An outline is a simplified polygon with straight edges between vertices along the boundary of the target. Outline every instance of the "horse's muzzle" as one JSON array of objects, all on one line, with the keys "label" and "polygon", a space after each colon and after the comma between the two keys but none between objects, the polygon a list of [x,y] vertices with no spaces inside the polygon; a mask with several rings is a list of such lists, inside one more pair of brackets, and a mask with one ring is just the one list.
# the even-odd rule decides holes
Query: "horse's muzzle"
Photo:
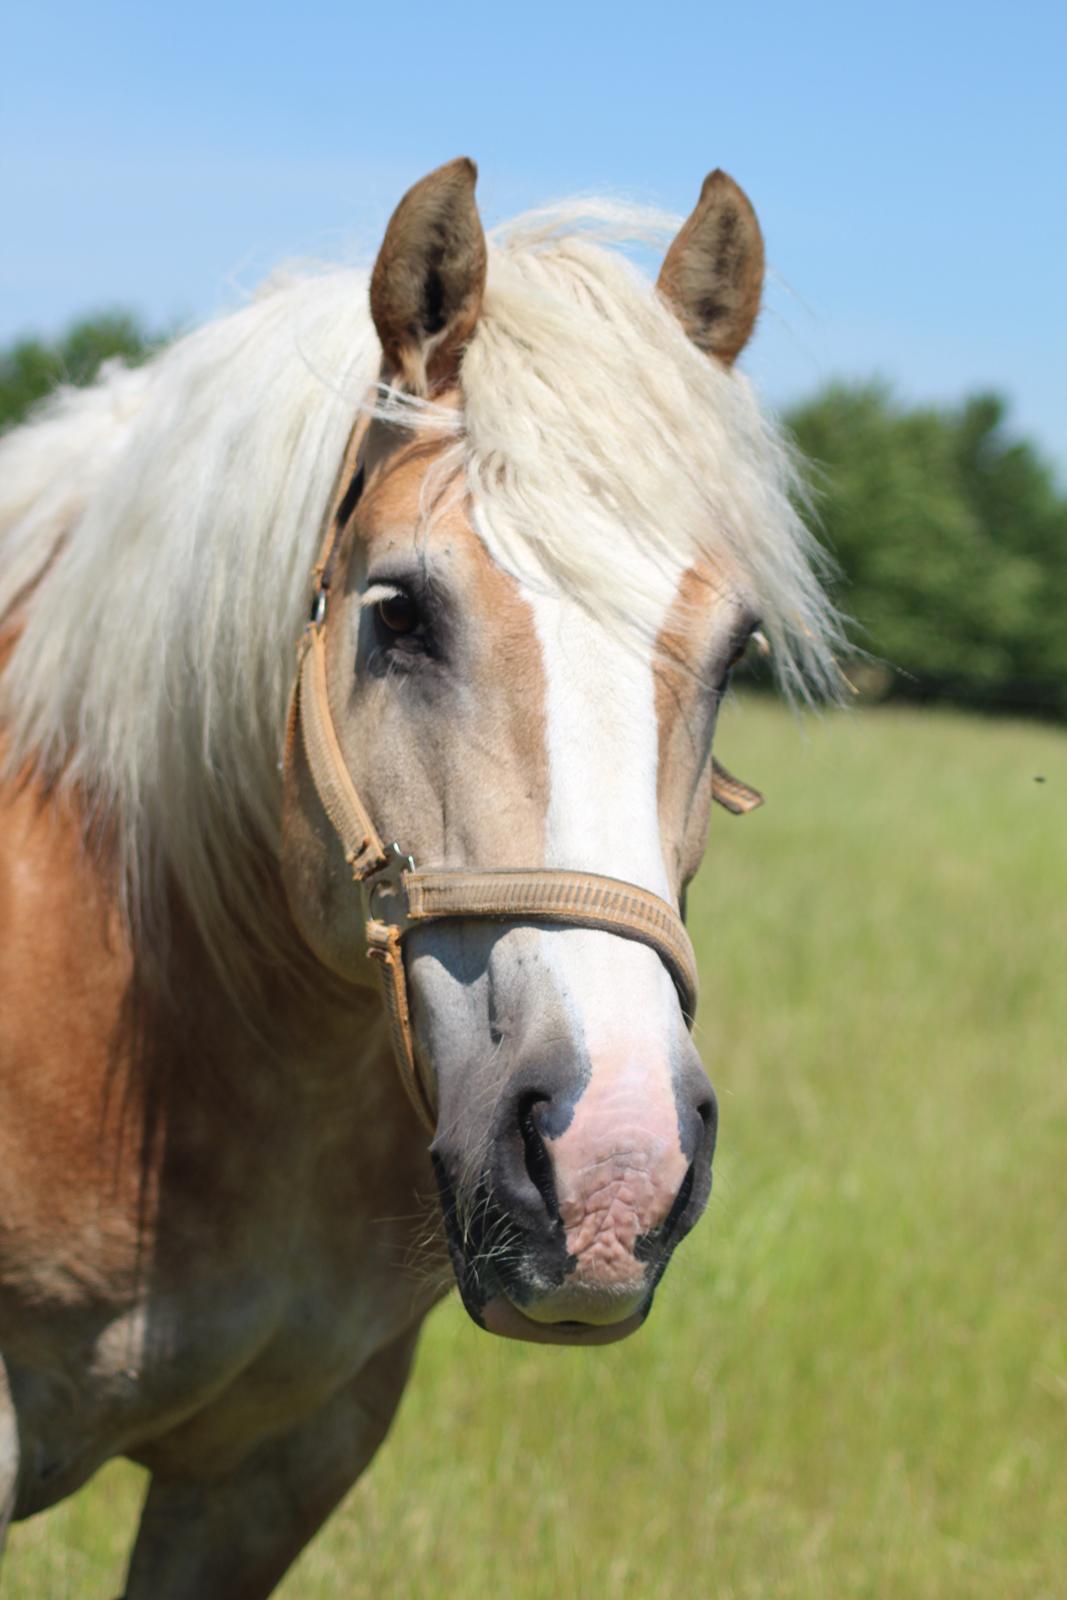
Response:
[{"label": "horse's muzzle", "polygon": [[451,1177],[463,1164],[451,1158],[445,1140],[434,1145],[434,1156],[454,1268],[465,1305],[477,1324],[506,1337],[557,1343],[606,1343],[625,1337],[642,1325],[675,1246],[701,1215],[709,1193],[716,1123],[715,1098],[694,1053],[676,1076],[674,1093],[655,1103],[621,1073],[575,1087],[572,1074],[520,1068],[509,1075],[509,1087],[497,1109],[487,1170],[472,1192],[462,1192]]}]

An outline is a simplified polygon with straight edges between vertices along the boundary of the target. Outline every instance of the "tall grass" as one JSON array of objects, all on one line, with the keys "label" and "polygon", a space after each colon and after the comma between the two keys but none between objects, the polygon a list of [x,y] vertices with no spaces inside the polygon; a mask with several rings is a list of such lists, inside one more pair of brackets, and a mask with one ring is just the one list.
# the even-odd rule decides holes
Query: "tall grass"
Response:
[{"label": "tall grass", "polygon": [[[395,1433],[377,1463],[282,1586],[288,1600],[417,1600],[505,1594],[515,1600],[712,1597],[721,1600],[1064,1596],[1067,1588],[1067,739],[1057,730],[926,713],[865,712],[800,728],[771,704],[747,703],[723,717],[722,757],[769,794],[766,810],[738,822],[717,814],[707,862],[691,900],[691,926],[702,964],[701,1043],[720,1095],[722,1125],[715,1194],[707,1219],[677,1255],[647,1328],[625,1345],[592,1352],[541,1350],[487,1339],[450,1303],[432,1318]],[[140,1485],[133,1469],[115,1466],[73,1502],[14,1531],[4,1600],[102,1600],[118,1591]]]}]

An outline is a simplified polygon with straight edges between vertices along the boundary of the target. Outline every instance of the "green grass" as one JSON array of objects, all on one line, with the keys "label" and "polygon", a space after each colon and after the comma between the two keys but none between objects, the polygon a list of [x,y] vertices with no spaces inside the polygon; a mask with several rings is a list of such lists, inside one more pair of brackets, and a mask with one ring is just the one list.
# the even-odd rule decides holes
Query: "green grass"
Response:
[{"label": "green grass", "polygon": [[[762,701],[727,711],[719,738],[723,760],[769,794],[766,810],[737,822],[717,812],[708,858],[690,907],[703,972],[700,1036],[723,1112],[716,1189],[708,1217],[676,1258],[647,1329],[627,1344],[594,1352],[537,1350],[478,1334],[452,1302],[432,1318],[394,1435],[374,1467],[280,1589],[291,1600],[364,1600],[506,1595],[512,1600],[875,1597],[879,1600],[1048,1599],[1067,1594],[1067,744],[1061,731],[931,713],[868,711],[800,727]],[[134,1470],[117,1465],[74,1501],[14,1531],[4,1600],[105,1600],[117,1592],[141,1486]]]}]

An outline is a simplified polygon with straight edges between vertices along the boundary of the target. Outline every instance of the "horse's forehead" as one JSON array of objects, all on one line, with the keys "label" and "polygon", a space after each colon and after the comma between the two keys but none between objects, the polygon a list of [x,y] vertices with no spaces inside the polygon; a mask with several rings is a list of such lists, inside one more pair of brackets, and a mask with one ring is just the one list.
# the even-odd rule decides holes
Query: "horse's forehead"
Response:
[{"label": "horse's forehead", "polygon": [[[416,439],[406,443],[379,448],[360,517],[364,540],[371,549],[392,546],[421,547],[430,556],[444,552],[460,559],[469,575],[485,585],[487,594],[495,598],[507,590],[517,595],[524,585],[499,565],[475,525],[471,504],[458,465],[453,469],[446,460],[453,447],[452,439]],[[677,653],[698,644],[707,631],[708,617],[732,591],[731,575],[700,556],[691,564],[666,562],[662,554],[630,546],[622,530],[612,559],[627,570],[626,582],[635,589],[639,584],[658,597],[662,636]],[[560,595],[561,604],[583,609],[580,601]],[[582,538],[581,528],[573,529],[574,538]]]},{"label": "horse's forehead", "polygon": [[[545,629],[537,625],[528,585],[500,566],[475,526],[470,503],[461,478],[449,470],[445,459],[452,440],[416,440],[393,449],[380,472],[373,474],[360,519],[369,556],[417,549],[433,563],[446,567],[462,588],[466,607],[485,630],[487,664],[492,668],[494,649],[528,689],[543,681],[547,643]],[[658,638],[640,647],[635,630],[634,648],[645,658],[656,679],[655,705],[662,743],[699,684],[700,672],[714,618],[735,591],[729,572],[702,559],[669,575],[655,558],[629,550],[623,558],[634,568],[641,566],[660,597]],[[579,600],[560,594],[557,601],[562,622],[570,611],[586,646],[582,658],[583,670],[594,676],[598,667],[597,634]],[[616,648],[603,650],[605,670],[614,670]]]}]

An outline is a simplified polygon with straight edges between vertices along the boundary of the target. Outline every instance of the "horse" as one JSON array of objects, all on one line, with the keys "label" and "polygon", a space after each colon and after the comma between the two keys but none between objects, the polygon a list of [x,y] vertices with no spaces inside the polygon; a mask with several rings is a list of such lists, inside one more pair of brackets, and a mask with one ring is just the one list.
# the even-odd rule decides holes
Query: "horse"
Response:
[{"label": "horse", "polygon": [[[672,1252],[706,1207],[716,1133],[716,1100],[690,1035],[697,980],[682,916],[715,798],[739,812],[760,799],[712,757],[713,729],[732,665],[758,630],[793,692],[833,692],[838,626],[798,502],[794,456],[734,365],[757,320],[765,268],[761,230],[745,193],[716,169],[684,225],[613,202],[564,203],[484,233],[475,202],[475,165],[461,158],[424,177],[397,205],[370,276],[341,267],[281,274],[245,306],[84,390],[62,390],[0,445],[0,920],[0,1528],[56,1503],[118,1454],[144,1465],[150,1480],[126,1580],[126,1600],[258,1600],[270,1592],[379,1447],[404,1388],[420,1324],[454,1281],[476,1325],[501,1336],[569,1345],[608,1343],[642,1326]],[[674,234],[653,286],[627,246]]]}]

